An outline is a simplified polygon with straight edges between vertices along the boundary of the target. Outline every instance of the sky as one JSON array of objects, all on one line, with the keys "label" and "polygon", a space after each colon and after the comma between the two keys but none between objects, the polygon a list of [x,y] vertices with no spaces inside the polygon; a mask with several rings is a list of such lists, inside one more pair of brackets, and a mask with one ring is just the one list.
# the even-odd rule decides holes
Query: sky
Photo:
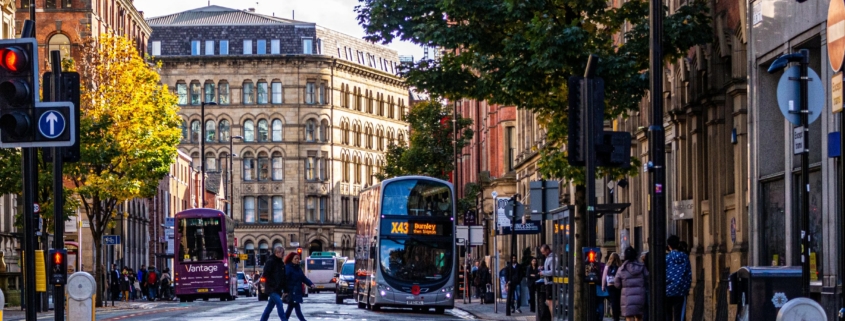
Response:
[{"label": "sky", "polygon": [[[316,23],[321,26],[357,37],[364,37],[364,31],[357,21],[357,14],[353,9],[359,4],[358,0],[210,0],[135,0],[134,4],[137,10],[144,12],[145,18],[149,18],[167,15],[209,5],[216,5],[236,9],[256,8],[256,13]],[[407,42],[399,42],[395,41],[387,46],[397,51],[401,55],[412,55],[415,60],[422,58],[423,50],[420,46]]]}]

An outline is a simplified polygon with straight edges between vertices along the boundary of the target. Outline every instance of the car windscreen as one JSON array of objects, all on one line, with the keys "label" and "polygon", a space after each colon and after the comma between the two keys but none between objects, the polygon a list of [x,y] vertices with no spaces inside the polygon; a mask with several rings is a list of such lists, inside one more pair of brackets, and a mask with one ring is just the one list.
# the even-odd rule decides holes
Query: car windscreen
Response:
[{"label": "car windscreen", "polygon": [[238,280],[243,280],[245,279],[245,275],[244,274],[240,274],[240,272],[237,276]]},{"label": "car windscreen", "polygon": [[343,275],[353,275],[354,271],[354,263],[348,263],[343,265],[341,273]]}]

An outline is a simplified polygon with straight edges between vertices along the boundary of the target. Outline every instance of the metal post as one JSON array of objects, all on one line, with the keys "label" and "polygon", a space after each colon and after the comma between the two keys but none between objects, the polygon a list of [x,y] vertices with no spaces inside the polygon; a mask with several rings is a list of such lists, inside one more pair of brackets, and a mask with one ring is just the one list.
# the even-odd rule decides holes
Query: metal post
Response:
[{"label": "metal post", "polygon": [[[838,183],[840,192],[839,205],[840,216],[838,222],[839,226],[838,231],[845,231],[845,155],[841,152],[845,151],[845,123],[845,113],[840,112],[840,154],[839,161],[841,178]],[[839,244],[838,263],[839,267],[838,271],[840,280],[845,277],[845,234],[841,233],[837,233],[839,238]],[[839,321],[845,321],[845,291],[840,290],[841,306],[839,313]]]},{"label": "metal post", "polygon": [[201,176],[201,189],[199,195],[199,208],[205,208],[205,192],[206,188],[205,183],[205,169],[206,157],[204,149],[205,145],[204,142],[206,138],[205,125],[205,102],[201,102],[201,121],[200,125],[201,129],[200,146],[200,158],[201,162],[200,166]]},{"label": "metal post", "polygon": [[649,147],[650,177],[649,192],[650,196],[649,229],[649,252],[647,263],[650,268],[649,284],[651,285],[648,304],[649,308],[649,321],[662,321],[666,319],[664,312],[665,278],[665,258],[664,254],[666,231],[666,219],[665,196],[663,192],[665,180],[665,134],[663,126],[663,55],[661,40],[663,33],[663,2],[656,0],[650,0],[650,20],[650,88],[649,93],[652,106],[651,115],[651,125],[649,129]]},{"label": "metal post", "polygon": [[802,294],[805,298],[810,296],[810,264],[809,260],[810,244],[810,237],[808,232],[809,226],[809,194],[810,190],[809,175],[809,150],[808,146],[809,140],[808,80],[809,58],[809,50],[805,49],[800,49],[802,56],[800,63],[800,121],[804,131],[803,136],[803,143],[804,149],[801,155],[801,216],[800,230],[802,252],[801,253],[802,275]]},{"label": "metal post", "polygon": [[24,262],[25,270],[24,274],[25,282],[25,315],[27,321],[36,321],[37,317],[36,310],[38,305],[37,300],[37,294],[35,290],[35,255],[36,237],[34,234],[36,226],[33,204],[36,196],[37,172],[36,170],[37,148],[22,148],[22,165],[24,192],[24,238]]},{"label": "metal post", "polygon": [[498,234],[496,231],[498,228],[498,201],[494,190],[493,203],[493,214],[494,222],[493,226],[494,232],[493,243],[493,247],[495,255],[495,268],[490,275],[493,275],[494,293],[494,313],[498,313],[498,306],[500,295],[495,295],[501,291],[500,279],[498,275],[499,267],[499,255],[500,253],[498,241]]},{"label": "metal post", "polygon": [[[53,208],[54,214],[54,243],[53,247],[56,249],[63,249],[64,223],[64,216],[63,209],[64,205],[63,184],[63,157],[62,152],[63,148],[57,147],[52,148],[53,158],[53,197],[54,203]],[[52,87],[50,100],[54,102],[60,99],[60,91],[62,90],[61,75],[61,56],[60,51],[50,51],[51,60],[52,74],[51,85]],[[59,285],[54,287],[54,321],[64,321],[64,313],[65,291],[63,286]]]},{"label": "metal post", "polygon": [[[584,79],[582,99],[588,103],[582,103],[584,109],[582,110],[587,114],[586,133],[586,148],[587,156],[585,174],[585,198],[587,209],[586,213],[587,217],[587,238],[586,243],[588,247],[595,247],[597,237],[596,233],[597,219],[594,211],[597,203],[595,182],[596,178],[596,157],[595,152],[596,136],[596,132],[602,130],[602,128],[595,128],[596,117],[603,117],[603,115],[598,115],[594,107],[595,103],[592,96],[595,82],[594,77],[598,62],[598,57],[595,55],[590,55],[585,72]],[[596,313],[597,308],[596,295],[596,288],[595,284],[587,283],[585,293],[587,297],[587,312],[591,319]]]}]

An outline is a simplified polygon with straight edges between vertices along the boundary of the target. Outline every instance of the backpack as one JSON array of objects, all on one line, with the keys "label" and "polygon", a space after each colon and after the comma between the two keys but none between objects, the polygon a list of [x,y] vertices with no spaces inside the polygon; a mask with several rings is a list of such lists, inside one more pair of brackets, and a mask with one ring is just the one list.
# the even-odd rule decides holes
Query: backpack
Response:
[{"label": "backpack", "polygon": [[609,266],[608,269],[607,277],[606,281],[607,285],[614,285],[614,281],[618,268],[618,266]]},{"label": "backpack", "polygon": [[154,271],[150,271],[148,276],[147,283],[153,285],[155,285],[157,281],[157,276],[155,272]]}]

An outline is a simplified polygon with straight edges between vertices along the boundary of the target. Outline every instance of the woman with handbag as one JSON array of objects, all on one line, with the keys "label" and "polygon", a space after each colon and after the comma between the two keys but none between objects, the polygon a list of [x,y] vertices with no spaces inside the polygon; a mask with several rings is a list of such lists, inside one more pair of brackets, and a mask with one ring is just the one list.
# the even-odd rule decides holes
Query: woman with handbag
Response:
[{"label": "woman with handbag", "polygon": [[604,269],[602,277],[602,290],[610,293],[609,294],[610,305],[612,311],[613,321],[619,321],[621,316],[621,308],[620,304],[621,294],[620,289],[614,285],[615,276],[621,263],[618,253],[612,253],[609,257],[607,264]]},{"label": "woman with handbag", "polygon": [[492,280],[492,276],[488,267],[485,261],[481,261],[476,277],[478,289],[478,295],[480,299],[480,304],[484,304],[487,296],[488,286]]},{"label": "woman with handbag", "polygon": [[306,321],[301,311],[301,304],[303,301],[304,289],[302,285],[305,284],[313,288],[314,286],[313,282],[305,276],[300,266],[301,257],[293,252],[288,254],[284,261],[285,263],[285,268],[287,288],[282,300],[283,302],[288,304],[285,314],[287,319],[290,319],[291,313],[294,309],[297,316],[300,321]]}]

